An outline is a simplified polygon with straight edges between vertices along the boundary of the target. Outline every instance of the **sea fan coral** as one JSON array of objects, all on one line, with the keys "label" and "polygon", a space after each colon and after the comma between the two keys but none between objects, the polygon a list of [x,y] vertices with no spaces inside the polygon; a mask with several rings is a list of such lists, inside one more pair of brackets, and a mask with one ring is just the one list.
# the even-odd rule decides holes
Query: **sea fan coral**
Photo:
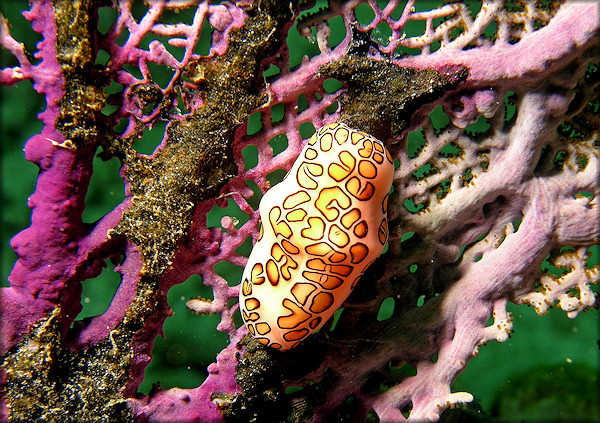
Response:
[{"label": "sea fan coral", "polygon": [[[242,1],[217,4],[179,0],[143,3],[36,0],[24,15],[42,39],[33,55],[12,35],[9,23],[2,17],[0,41],[16,62],[0,71],[0,83],[10,86],[28,80],[45,99],[41,132],[27,140],[25,157],[40,168],[34,193],[29,198],[32,224],[10,241],[18,259],[2,292],[2,417],[18,420],[55,419],[57,409],[72,420],[133,421],[366,421],[437,420],[446,408],[473,400],[471,393],[451,391],[453,381],[485,342],[506,340],[513,329],[507,303],[531,304],[540,315],[557,304],[572,318],[595,305],[598,262],[599,219],[598,10],[594,3],[485,1],[480,5],[449,3],[419,11],[415,1],[330,1],[322,7],[311,2]],[[384,141],[396,166],[388,204],[389,240],[383,255],[368,269],[336,317],[292,351],[278,352],[258,343],[241,323],[238,308],[239,280],[229,281],[218,271],[224,262],[243,268],[247,261],[247,243],[258,236],[260,196],[288,171],[315,129],[339,121]],[[166,293],[197,274],[213,296],[189,301],[195,311],[219,315],[217,330],[226,334],[230,342],[217,356],[204,383],[191,389],[153,389],[148,396],[138,392],[155,340],[171,313]],[[120,160],[126,199],[94,223],[83,223],[87,194],[97,152],[103,160]],[[109,259],[122,279],[106,312],[80,321],[82,282],[97,277]],[[312,57],[295,62],[295,47],[289,36],[291,29],[312,40]],[[212,209],[230,204],[246,218],[223,217],[218,228],[208,224]],[[154,127],[165,127],[160,144],[144,155],[139,145]],[[393,310],[384,320],[377,315],[391,301]],[[105,30],[100,28],[103,16],[112,17]]]}]

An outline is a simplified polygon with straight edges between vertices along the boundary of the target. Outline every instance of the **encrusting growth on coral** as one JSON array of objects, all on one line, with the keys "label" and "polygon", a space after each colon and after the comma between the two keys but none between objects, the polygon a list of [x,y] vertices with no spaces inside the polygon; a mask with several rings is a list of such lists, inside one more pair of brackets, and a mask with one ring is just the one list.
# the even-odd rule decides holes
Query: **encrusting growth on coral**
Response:
[{"label": "encrusting growth on coral", "polygon": [[255,84],[259,79],[260,59],[272,55],[281,43],[279,39],[280,27],[292,17],[290,10],[281,10],[268,2],[261,2],[259,6],[249,7],[245,11],[248,15],[240,28],[234,28],[229,32],[227,49],[224,54],[206,59],[190,60],[182,70],[197,87],[203,105],[180,120],[173,120],[168,127],[164,146],[155,152],[151,158],[140,157],[130,145],[112,148],[123,150],[127,176],[132,196],[132,204],[110,236],[125,236],[137,245],[145,259],[144,273],[156,277],[161,275],[171,263],[171,256],[181,238],[185,236],[191,222],[190,218],[198,202],[215,195],[234,175],[236,170],[231,146],[234,140],[236,130],[245,122],[252,111],[266,104],[267,96],[259,90]]},{"label": "encrusting growth on coral", "polygon": [[[34,53],[12,35],[9,21],[0,18],[0,40],[14,64],[0,70],[0,83],[9,86],[29,80],[48,105],[39,116],[44,128],[25,143],[25,158],[39,167],[35,190],[28,200],[32,225],[10,240],[18,259],[1,294],[2,420],[56,420],[56,409],[73,421],[366,421],[438,420],[445,409],[471,402],[477,393],[452,391],[452,382],[485,343],[507,341],[514,328],[507,304],[531,305],[539,315],[558,307],[572,318],[596,306],[600,228],[598,221],[599,170],[598,9],[592,2],[518,2],[446,3],[426,11],[416,1],[284,2],[262,0],[213,3],[206,1],[100,2],[39,0],[24,15],[41,38]],[[239,323],[239,280],[228,281],[214,268],[225,262],[243,268],[249,260],[242,250],[259,236],[258,200],[293,164],[313,132],[337,121],[381,139],[390,153],[395,171],[387,205],[389,236],[385,253],[370,266],[335,316],[293,349],[282,352],[263,346]],[[163,389],[156,385],[147,396],[138,392],[156,340],[172,311],[167,301],[168,290],[197,274],[212,292],[187,301],[197,313],[218,316],[217,330],[226,334],[230,342],[208,367],[206,380],[198,387]],[[126,195],[124,201],[93,224],[82,221],[96,154],[105,160],[120,160]],[[82,282],[99,276],[109,259],[122,279],[107,311],[80,321]],[[208,224],[211,209],[234,203],[248,219],[222,218],[217,228]],[[137,152],[139,142],[163,124],[161,143],[149,155]],[[311,57],[296,58],[295,36],[306,38]],[[101,29],[102,16],[111,16],[109,27]],[[381,318],[384,302],[393,309]],[[198,335],[181,328],[188,340]]]}]

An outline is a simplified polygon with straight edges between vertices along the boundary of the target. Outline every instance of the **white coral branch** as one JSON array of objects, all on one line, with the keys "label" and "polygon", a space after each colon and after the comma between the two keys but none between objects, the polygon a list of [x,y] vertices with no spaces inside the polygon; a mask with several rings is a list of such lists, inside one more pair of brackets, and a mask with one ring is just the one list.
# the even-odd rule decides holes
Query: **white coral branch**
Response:
[{"label": "white coral branch", "polygon": [[532,305],[540,316],[545,313],[556,303],[566,312],[569,318],[575,318],[578,313],[594,305],[596,296],[589,286],[598,282],[598,268],[586,269],[586,248],[582,247],[575,252],[561,255],[555,262],[557,267],[568,270],[563,276],[545,275],[539,279],[539,291],[531,292],[521,296],[516,300],[520,303]]}]

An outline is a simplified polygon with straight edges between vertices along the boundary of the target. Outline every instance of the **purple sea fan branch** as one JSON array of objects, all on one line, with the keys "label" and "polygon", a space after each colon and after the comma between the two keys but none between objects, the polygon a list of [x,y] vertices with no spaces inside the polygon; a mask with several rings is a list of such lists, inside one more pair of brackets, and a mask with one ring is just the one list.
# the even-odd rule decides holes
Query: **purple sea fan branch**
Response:
[{"label": "purple sea fan branch", "polygon": [[[568,245],[579,237],[588,246],[597,241],[598,220],[593,218],[598,190],[597,182],[588,186],[589,176],[596,173],[597,153],[591,144],[598,134],[592,129],[582,141],[566,147],[570,153],[561,178],[576,178],[562,184],[558,190],[541,152],[544,145],[554,153],[567,143],[557,132],[573,97],[571,89],[581,82],[587,62],[585,58],[597,43],[597,21],[591,5],[582,5],[592,16],[573,26],[571,18],[578,14],[576,6],[569,5],[557,10],[556,19],[541,29],[518,33],[519,41],[511,45],[500,42],[491,47],[458,52],[442,48],[435,53],[398,60],[421,68],[424,63],[442,68],[450,63],[465,63],[470,72],[458,102],[442,103],[451,123],[441,129],[419,119],[421,111],[413,115],[414,127],[422,124],[425,144],[415,158],[406,156],[403,143],[391,147],[400,161],[394,195],[390,199],[390,225],[394,234],[389,242],[396,261],[387,256],[388,269],[382,280],[390,283],[404,275],[410,281],[405,269],[418,263],[421,287],[427,279],[449,290],[441,296],[445,310],[463,310],[456,313],[446,313],[444,319],[423,330],[432,332],[436,348],[407,352],[406,343],[398,334],[399,353],[387,355],[376,348],[369,361],[356,358],[364,367],[345,364],[343,369],[326,359],[324,365],[338,372],[340,386],[332,392],[328,403],[317,410],[316,416],[324,420],[340,400],[349,394],[364,397],[347,386],[375,368],[377,363],[385,364],[385,357],[405,358],[419,355],[417,377],[406,379],[407,390],[392,388],[383,396],[383,407],[375,406],[380,418],[403,419],[400,408],[412,401],[411,419],[436,419],[446,406],[472,398],[467,394],[451,395],[449,385],[480,345],[492,339],[505,340],[511,327],[505,308],[506,302],[519,293],[531,291],[541,274],[540,263],[556,242],[555,233],[561,233],[558,215],[569,210],[560,207],[562,197],[569,204],[580,187],[591,190],[595,202],[581,196],[582,209],[589,211],[576,230],[573,224]],[[381,302],[356,300],[348,304],[336,328],[352,330],[357,340],[377,332],[376,328],[352,327],[362,310],[375,309]],[[400,248],[400,234],[415,230],[430,245],[414,254]],[[476,142],[463,128],[483,117],[488,118],[490,127]],[[596,283],[596,269],[592,269],[582,283],[582,310],[594,301],[588,284]],[[501,105],[509,90],[515,90],[516,119],[506,117]],[[425,312],[408,319],[408,312],[399,312],[398,325],[427,319]],[[455,157],[445,159],[440,151],[451,144],[460,151]],[[410,308],[411,292],[408,288],[399,288],[404,297],[399,303]],[[558,40],[550,52],[540,48],[546,36]],[[380,285],[379,301],[398,292]],[[409,199],[422,209],[417,214],[402,207]],[[574,148],[585,156],[585,168],[575,162]],[[523,216],[528,220],[515,231],[511,222]],[[494,326],[484,327],[493,307],[496,318]],[[373,341],[387,342],[395,338],[385,329],[386,336]],[[515,61],[505,60],[509,51],[524,60]],[[424,166],[431,166],[431,174],[416,176]],[[512,267],[501,276],[494,274],[510,262]],[[439,361],[432,363],[430,358],[437,352]],[[579,33],[563,33],[566,26]],[[564,302],[568,310],[577,300]],[[462,260],[458,250],[466,246]],[[569,167],[576,170],[577,175],[569,173]],[[430,383],[439,388],[425,389]],[[456,270],[442,271],[447,266]],[[441,187],[448,180],[449,188]]]},{"label": "purple sea fan branch", "polygon": [[[27,158],[41,166],[36,193],[30,198],[33,211],[32,226],[13,239],[13,245],[20,258],[11,276],[11,287],[3,290],[3,320],[3,354],[24,336],[31,336],[33,344],[40,346],[40,360],[70,366],[79,361],[89,374],[85,379],[95,385],[100,378],[107,399],[116,394],[109,402],[97,403],[91,398],[97,390],[83,388],[76,369],[60,373],[74,378],[68,389],[84,389],[85,394],[76,396],[88,405],[75,407],[79,418],[92,419],[101,415],[123,420],[123,395],[132,397],[142,378],[144,367],[148,364],[153,341],[169,312],[165,294],[173,284],[183,282],[189,273],[173,271],[160,280],[155,279],[155,262],[171,263],[151,231],[139,230],[134,241],[117,236],[115,229],[126,214],[145,200],[156,200],[150,195],[144,196],[135,191],[135,173],[127,174],[126,192],[129,198],[113,212],[93,226],[82,225],[81,216],[97,138],[67,140],[56,128],[58,118],[65,121],[64,129],[79,129],[66,120],[65,109],[73,105],[72,97],[58,106],[65,96],[87,91],[80,89],[78,77],[68,63],[57,64],[55,46],[63,46],[64,38],[57,42],[54,19],[69,17],[67,9],[40,2],[31,12],[34,28],[44,32],[45,39],[41,45],[44,59],[37,69],[41,71],[38,78],[33,75],[35,88],[47,95],[48,111],[40,116],[46,125],[42,134],[30,140],[26,148]],[[210,399],[213,392],[236,392],[233,370],[237,340],[233,318],[236,307],[228,307],[228,301],[237,296],[237,290],[205,268],[196,270],[217,293],[214,297],[223,321],[218,328],[229,333],[233,341],[231,348],[220,355],[217,364],[211,366],[210,373],[216,375],[206,383],[197,413],[205,419],[220,419],[218,408]],[[65,396],[69,391],[49,380],[48,368],[40,376],[46,380],[35,386],[47,386],[48,392],[41,396],[29,382],[40,378],[20,378],[22,366],[36,368],[32,360],[23,360],[17,348],[4,358],[3,369],[8,376],[12,415],[28,415],[63,406],[74,398]],[[124,274],[121,285],[107,313],[68,328],[80,310],[80,281],[97,275],[105,258],[119,258],[122,252],[127,256],[116,269]],[[166,51],[151,43],[148,53],[134,48],[146,28],[130,24],[135,32],[126,55],[142,69],[143,80],[118,79],[129,88],[134,84],[149,82],[149,73],[144,71],[147,61],[174,65]],[[223,33],[244,22],[244,15],[238,7],[215,8],[215,22],[222,34],[215,46],[228,43]],[[137,98],[123,103],[116,115],[130,117],[130,126],[120,137],[126,139],[139,130],[135,123],[153,123],[136,112],[145,105]],[[216,255],[220,247],[230,256],[226,241],[219,244],[218,230],[199,230],[209,246],[196,256]],[[226,128],[227,136],[233,138],[235,127],[241,124],[255,104],[230,115],[237,120]],[[122,171],[139,171],[145,164],[134,151],[124,154],[128,166]],[[180,212],[152,204],[152,212],[166,212],[178,218]],[[197,207],[199,223],[203,219],[213,203]],[[41,403],[38,409],[20,406],[35,397]],[[42,322],[39,330],[29,333],[29,326],[48,317],[51,323]],[[195,203],[181,200],[182,210],[193,210]],[[156,318],[146,322],[139,320],[151,312]],[[152,187],[151,179],[147,175],[141,186]],[[45,338],[50,330],[52,345],[46,348]],[[111,50],[114,60],[121,56],[122,50]],[[227,166],[212,166],[213,171],[227,171]],[[162,10],[159,4],[147,16]],[[62,79],[63,70],[68,73],[67,84]],[[235,248],[244,241],[234,238]],[[180,134],[164,138],[172,142]],[[206,183],[201,189],[216,189]],[[72,39],[85,43],[90,38]],[[152,225],[155,215],[145,220]],[[261,101],[257,95],[251,99],[256,103]],[[64,58],[79,60],[79,55]],[[102,367],[104,371],[98,374],[94,370]],[[229,82],[239,83],[233,76]],[[245,79],[255,79],[250,73]],[[226,20],[225,14],[235,18]],[[254,31],[258,38],[262,31]]]},{"label": "purple sea fan branch", "polygon": [[[495,319],[506,318],[505,308],[505,295],[521,285],[539,263],[540,249],[544,249],[553,229],[553,207],[544,182],[536,190],[532,206],[525,213],[524,219],[518,232],[507,237],[500,247],[475,263],[468,263],[465,267],[463,276],[451,287],[442,300],[442,318],[446,326],[437,342],[440,346],[437,362],[423,361],[418,363],[416,376],[405,379],[402,383],[383,394],[374,403],[374,407],[380,418],[386,421],[401,421],[405,419],[399,410],[412,401],[411,419],[436,421],[443,410],[450,405],[472,401],[472,396],[467,393],[451,393],[449,387],[453,380],[477,350],[478,346],[491,339],[504,340],[511,329],[511,324],[503,325],[499,335],[494,328],[498,326],[498,319],[488,328],[483,327],[494,307]],[[509,267],[498,266],[498,263],[506,263],[510,260],[514,263]]]},{"label": "purple sea fan branch", "polygon": [[[441,48],[432,54],[406,57],[399,61],[399,65],[423,68],[430,66],[440,68],[449,63],[464,65],[470,70],[468,80],[478,86],[494,81],[501,81],[506,84],[516,77],[522,83],[529,80],[529,74],[538,80],[559,69],[580,55],[582,50],[597,43],[595,36],[598,30],[597,23],[597,9],[593,3],[567,2],[559,8],[552,20],[544,27],[525,35],[515,44],[510,44],[501,39],[488,46],[482,46],[476,49],[461,50],[452,48],[451,44]],[[509,60],[520,56],[524,60]],[[539,47],[546,44],[546,48]]]},{"label": "purple sea fan branch", "polygon": [[[52,15],[51,4],[39,2],[33,5],[31,12],[24,14],[32,23],[32,27],[44,37],[41,49],[36,55],[42,62],[32,67],[25,58],[21,58],[23,77],[32,79],[34,88],[46,96],[47,108],[39,117],[44,123],[42,133],[31,138],[25,146],[26,158],[40,166],[36,192],[31,196],[28,204],[32,210],[32,226],[15,237],[11,242],[12,247],[20,258],[9,278],[11,289],[3,289],[3,301],[2,338],[1,346],[3,355],[28,329],[29,325],[43,317],[59,303],[66,299],[61,295],[68,285],[69,274],[76,266],[74,257],[59,254],[84,234],[84,229],[77,217],[83,210],[85,190],[73,191],[72,186],[86,186],[90,175],[86,172],[87,158],[61,147],[65,137],[56,130],[54,124],[60,112],[58,104],[62,95],[64,81],[54,48],[56,34],[53,21],[40,18],[45,14]],[[34,307],[22,307],[21,304],[36,302]],[[9,34],[3,31],[3,42]],[[49,228],[46,222],[57,222]],[[17,56],[21,55],[23,49],[17,49]],[[74,314],[78,312],[75,302]]]},{"label": "purple sea fan branch", "polygon": [[[591,144],[598,134],[594,130],[580,143],[567,146],[556,131],[573,97],[569,91],[583,75],[586,66],[576,58],[598,43],[590,34],[597,33],[596,8],[590,9],[591,21],[579,22],[579,34],[563,32],[567,26],[574,30],[571,18],[578,15],[576,5],[562,7],[547,26],[531,34],[524,34],[519,42],[506,49],[526,49],[525,60],[511,63],[500,55],[486,57],[487,47],[453,54],[443,49],[430,55],[404,59],[417,66],[421,63],[443,65],[433,57],[457,60],[471,69],[466,84],[504,86],[519,93],[517,120],[507,128],[498,100],[505,96],[488,89],[477,91],[472,97],[463,97],[459,107],[444,107],[452,122],[438,136],[427,121],[423,126],[426,143],[415,159],[401,157],[401,165],[398,173],[402,187],[399,205],[407,198],[425,206],[421,213],[413,214],[392,206],[392,212],[401,211],[403,229],[434,234],[451,258],[456,248],[486,236],[466,250],[459,265],[461,275],[444,295],[445,325],[436,363],[426,360],[417,364],[418,373],[385,393],[374,405],[379,417],[393,420],[405,418],[399,410],[413,401],[410,418],[437,420],[442,409],[454,403],[468,400],[469,396],[451,394],[448,386],[481,344],[493,339],[505,340],[507,332],[498,336],[493,326],[483,328],[493,305],[496,319],[505,315],[506,299],[535,305],[540,314],[557,300],[571,317],[594,303],[594,295],[589,285],[597,282],[597,269],[584,270],[583,250],[563,262],[573,267],[573,275],[565,275],[556,284],[543,277],[541,292],[528,294],[541,274],[539,266],[544,256],[559,245],[590,245],[598,240],[598,227],[596,203],[599,192],[597,182],[589,184],[591,175],[597,175],[598,156]],[[576,149],[586,156],[584,169],[572,161],[578,155],[571,152],[562,172],[557,175],[540,165],[541,148],[545,145],[554,152],[566,146],[568,152]],[[489,119],[489,133],[473,151],[468,136],[458,129],[476,121],[482,115]],[[462,151],[457,159],[441,159],[437,154],[449,141]],[[540,48],[537,39],[555,31],[556,49],[549,51]],[[414,170],[428,164],[436,170],[419,184],[414,184]],[[520,209],[525,217],[517,232],[501,230],[519,215]],[[429,190],[449,178],[449,189],[436,193]],[[572,197],[580,190],[591,190],[594,199]],[[513,80],[530,80],[530,86],[524,89],[512,85]],[[577,286],[581,296],[573,298],[566,291]],[[511,269],[502,276],[496,275],[509,261]],[[510,331],[512,324],[502,323],[500,332]],[[503,49],[501,42],[488,49]],[[475,60],[467,62],[460,59],[470,56]],[[468,169],[459,167],[459,163],[468,163]],[[570,236],[564,236],[565,227],[569,228]],[[570,70],[568,77],[563,71],[564,66]],[[466,169],[471,178],[465,183]],[[443,254],[431,256],[439,260]],[[474,56],[474,50],[483,54]],[[557,178],[564,182],[556,185]],[[549,78],[548,72],[557,75]]]}]

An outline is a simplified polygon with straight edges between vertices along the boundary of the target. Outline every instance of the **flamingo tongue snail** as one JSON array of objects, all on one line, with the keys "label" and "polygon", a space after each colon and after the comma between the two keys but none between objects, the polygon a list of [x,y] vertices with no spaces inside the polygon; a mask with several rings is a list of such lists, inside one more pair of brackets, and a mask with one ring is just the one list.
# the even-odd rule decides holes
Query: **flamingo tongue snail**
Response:
[{"label": "flamingo tongue snail", "polygon": [[282,182],[270,189],[261,200],[259,208],[262,222],[260,234],[243,273],[239,301],[242,317],[249,331],[261,343],[283,351],[291,349],[323,325],[344,302],[366,269],[381,253],[388,238],[387,205],[394,169],[393,162],[382,142],[365,133],[338,123],[320,128],[309,141]]}]

